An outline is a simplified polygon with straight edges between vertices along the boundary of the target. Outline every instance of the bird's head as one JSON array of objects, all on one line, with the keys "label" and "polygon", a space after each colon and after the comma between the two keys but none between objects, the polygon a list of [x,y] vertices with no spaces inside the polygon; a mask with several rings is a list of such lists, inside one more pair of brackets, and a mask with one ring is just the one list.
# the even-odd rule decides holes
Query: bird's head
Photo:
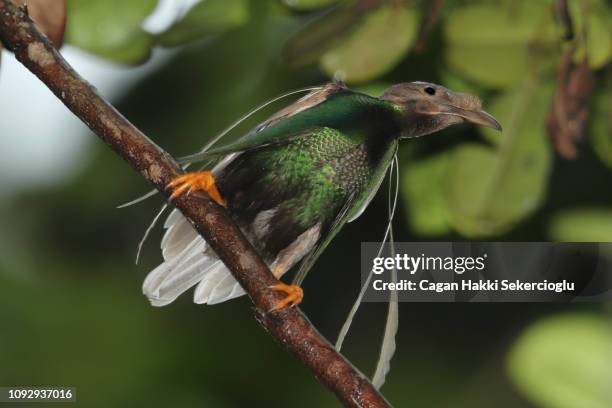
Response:
[{"label": "bird's head", "polygon": [[381,99],[392,103],[401,113],[401,131],[400,138],[416,137],[438,131],[454,124],[467,122],[500,130],[501,126],[495,118],[483,110],[479,98],[469,94],[453,92],[446,88],[435,84],[423,82],[399,83],[386,90]]}]

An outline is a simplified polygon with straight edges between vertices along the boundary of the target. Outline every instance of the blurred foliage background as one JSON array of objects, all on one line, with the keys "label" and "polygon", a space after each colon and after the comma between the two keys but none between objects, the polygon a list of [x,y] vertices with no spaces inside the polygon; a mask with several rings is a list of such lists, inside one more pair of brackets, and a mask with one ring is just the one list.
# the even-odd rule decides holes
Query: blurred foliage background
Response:
[{"label": "blurred foliage background", "polygon": [[[57,23],[46,33],[59,45],[61,40],[98,58],[124,65],[141,65],[163,47],[173,50],[163,65],[132,86],[119,103],[119,110],[169,152],[178,155],[190,154],[247,111],[279,93],[335,79],[346,81],[352,87],[375,96],[392,83],[416,80],[429,81],[482,96],[485,108],[505,126],[502,134],[466,126],[402,144],[400,155],[401,203],[395,226],[397,240],[612,241],[612,4],[604,0],[534,1],[488,0],[427,1],[405,0],[203,0],[184,10],[170,27],[155,34],[143,29],[143,21],[158,5],[157,0],[61,0],[50,2],[29,1],[32,16],[57,14]],[[161,202],[157,198],[120,212],[115,207],[147,190],[142,180],[101,143],[86,153],[85,166],[64,183],[28,189],[0,200],[0,385],[76,385],[79,406],[280,407],[336,406],[336,400],[258,327],[244,298],[214,307],[194,306],[187,295],[165,308],[153,309],[139,292],[142,279],[160,260],[157,228],[145,249],[140,266],[132,264],[136,245]],[[612,406],[612,334],[609,304],[401,304],[397,354],[383,392],[395,406],[601,408]],[[348,225],[318,262],[306,282],[303,309],[324,335],[333,340],[359,288],[359,258],[353,256],[361,241],[381,240],[386,220],[386,194],[381,194],[358,222]],[[365,304],[345,348],[346,355],[367,374],[373,369],[386,312],[384,304]],[[280,105],[251,119],[232,135],[237,137]]]}]

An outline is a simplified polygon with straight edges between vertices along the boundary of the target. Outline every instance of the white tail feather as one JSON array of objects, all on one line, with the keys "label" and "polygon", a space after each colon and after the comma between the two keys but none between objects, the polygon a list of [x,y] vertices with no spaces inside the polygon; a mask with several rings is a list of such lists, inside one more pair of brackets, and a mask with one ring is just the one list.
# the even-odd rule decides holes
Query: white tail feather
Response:
[{"label": "white tail feather", "polygon": [[216,283],[222,276],[222,270],[226,267],[221,262],[215,266],[206,277],[206,279],[204,279],[197,285],[195,290],[193,299],[195,303],[200,304],[204,304],[208,303],[209,296]]},{"label": "white tail feather", "polygon": [[162,289],[169,292],[168,282],[181,283],[181,276],[184,276],[185,270],[202,259],[209,261],[210,257],[204,254],[204,249],[206,245],[205,241],[201,240],[194,240],[182,250],[178,256],[162,263],[147,275],[143,284],[143,293],[150,299],[160,299],[167,296],[162,296]]},{"label": "white tail feather", "polygon": [[206,255],[202,256],[193,255],[187,262],[180,264],[173,273],[166,278],[158,288],[159,297],[164,298],[176,298],[185,291],[197,284],[209,270],[212,265],[216,263],[216,259],[212,259]]},{"label": "white tail feather", "polygon": [[194,295],[194,303],[218,303],[241,295],[245,293],[226,267],[218,258],[183,215],[176,209],[169,214],[163,225],[167,230],[162,239],[161,247],[165,261],[151,272],[147,277],[143,285],[143,291],[154,306],[163,306],[172,302],[180,295],[192,287],[197,285]]},{"label": "white tail feather", "polygon": [[[165,224],[167,230],[162,239],[161,246],[164,259],[167,260],[177,257],[180,252],[191,242],[199,237],[199,235],[189,222],[182,215],[176,208],[169,216]],[[167,222],[172,218],[172,223]]]},{"label": "white tail feather", "polygon": [[226,267],[221,263],[201,280],[194,293],[194,302],[200,304],[213,304],[220,303],[245,294],[244,290],[234,278]]},{"label": "white tail feather", "polygon": [[[223,302],[246,293],[244,291],[242,288],[231,274],[227,270],[227,275],[214,287],[208,299],[208,304],[215,304]],[[235,290],[237,286],[239,290]]]},{"label": "white tail feather", "polygon": [[172,211],[166,219],[163,226],[166,230],[167,229],[171,227],[175,224],[182,218],[184,218],[178,209],[173,209]]},{"label": "white tail feather", "polygon": [[244,295],[246,292],[238,282],[236,282],[232,288],[231,292],[230,293],[227,298],[227,300]]},{"label": "white tail feather", "polygon": [[162,253],[165,261],[148,274],[143,285],[143,292],[154,306],[163,306],[170,303],[183,293],[192,287],[197,285],[194,295],[194,302],[200,304],[204,303],[213,304],[222,302],[246,294],[242,288],[204,240],[182,214],[175,208],[168,216],[163,224],[166,231],[161,242]]},{"label": "white tail feather", "polygon": [[210,259],[205,258],[201,258],[193,262],[187,268],[182,270],[177,274],[173,274],[172,278],[162,281],[154,293],[145,293],[153,306],[164,306],[172,302],[183,293],[195,285],[205,275],[212,265]]},{"label": "white tail feather", "polygon": [[183,248],[191,242],[199,237],[196,231],[192,228],[190,224],[186,222],[183,226],[176,228],[175,234],[175,238],[172,242],[172,245],[167,246],[162,249],[162,253],[165,260],[171,259],[177,256]]},{"label": "white tail feather", "polygon": [[143,286],[143,293],[155,293],[156,289],[161,283],[171,272],[176,266],[180,260],[179,256],[183,254],[187,254],[188,252],[197,242],[195,240],[191,244],[184,248],[178,256],[161,264],[148,274],[144,281]]}]

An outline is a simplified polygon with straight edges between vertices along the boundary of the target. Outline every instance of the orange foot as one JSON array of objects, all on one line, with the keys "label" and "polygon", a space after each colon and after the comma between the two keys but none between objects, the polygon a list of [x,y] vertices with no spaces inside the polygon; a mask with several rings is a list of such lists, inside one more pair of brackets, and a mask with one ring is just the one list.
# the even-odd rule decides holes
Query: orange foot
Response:
[{"label": "orange foot", "polygon": [[282,309],[289,305],[292,307],[300,304],[303,298],[303,289],[296,285],[287,285],[283,283],[279,283],[279,284],[272,286],[272,290],[284,292],[288,295],[284,299],[278,302],[270,311]]},{"label": "orange foot", "polygon": [[207,192],[212,199],[220,205],[225,207],[226,203],[219,192],[216,186],[213,174],[209,171],[201,171],[199,172],[191,172],[178,177],[172,180],[168,185],[168,187],[175,189],[169,199],[174,199],[186,192],[196,191],[199,190]]}]

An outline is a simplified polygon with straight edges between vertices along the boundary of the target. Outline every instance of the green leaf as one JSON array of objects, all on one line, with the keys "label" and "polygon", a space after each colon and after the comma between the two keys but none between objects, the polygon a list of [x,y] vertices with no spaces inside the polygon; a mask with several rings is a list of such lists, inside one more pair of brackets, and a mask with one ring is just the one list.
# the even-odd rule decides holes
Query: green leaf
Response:
[{"label": "green leaf", "polygon": [[150,56],[152,41],[151,36],[141,28],[142,22],[153,10],[157,4],[157,0],[68,0],[68,23],[66,31],[66,42],[97,55],[120,63],[131,64],[138,64],[147,60]]},{"label": "green leaf", "polygon": [[460,232],[468,236],[486,236],[502,233],[510,228],[537,208],[544,196],[551,163],[551,153],[544,126],[544,122],[553,88],[549,86],[538,86],[535,80],[528,79],[522,86],[515,90],[502,95],[492,104],[492,110],[504,128],[501,139],[494,148],[471,144],[459,146],[454,152],[451,164],[449,194],[449,208],[452,224]]},{"label": "green leaf", "polygon": [[612,209],[602,208],[582,208],[565,211],[557,214],[552,218],[549,230],[551,238],[556,241],[581,242],[612,242]]},{"label": "green leaf", "polygon": [[402,59],[413,44],[416,38],[418,23],[416,10],[403,3],[390,3],[371,13],[362,21],[356,29],[331,49],[323,54],[320,62],[324,71],[332,77],[340,78],[350,83],[364,82],[382,75],[389,71]]},{"label": "green leaf", "polygon": [[556,408],[604,408],[612,406],[612,395],[609,388],[612,383],[612,327],[610,321],[602,316],[583,314],[575,314],[549,318],[533,325],[524,332],[514,345],[507,359],[509,376],[518,388],[534,403],[541,407]]},{"label": "green leaf", "polygon": [[322,8],[339,2],[339,0],[283,0],[284,3],[291,8],[296,10],[303,11],[312,10]]},{"label": "green leaf", "polygon": [[596,99],[595,98],[590,127],[590,137],[594,149],[601,160],[612,169],[612,116],[610,113],[610,108],[612,105],[612,74],[607,77],[608,87],[601,89]]},{"label": "green leaf", "polygon": [[242,26],[248,21],[249,15],[248,5],[246,0],[205,0],[193,6],[183,18],[176,22],[167,30],[156,37],[157,41],[160,45],[171,47],[191,42],[211,35],[218,34],[236,27]]},{"label": "green leaf", "polygon": [[447,208],[446,195],[450,157],[448,151],[424,159],[407,161],[402,167],[400,177],[402,198],[406,203],[407,217],[411,227],[416,233],[423,235],[441,235],[450,231],[449,217]]},{"label": "green leaf", "polygon": [[482,4],[455,8],[450,14],[445,28],[446,48],[446,58],[450,67],[469,79],[488,87],[504,89],[510,88],[522,82],[526,74],[532,70],[532,53],[537,52],[539,56],[544,57],[551,53],[555,53],[558,46],[558,35],[548,2],[540,1],[514,2],[508,4]]},{"label": "green leaf", "polygon": [[342,3],[312,20],[290,38],[283,49],[283,56],[288,63],[295,66],[300,66],[316,62],[328,50],[340,42],[343,38],[363,21],[366,16],[380,7],[380,1],[370,2],[369,8],[363,7],[360,0],[353,0]]},{"label": "green leaf", "polygon": [[599,69],[606,65],[612,58],[612,13],[602,0],[581,0],[579,1],[573,1],[569,3],[571,16],[575,24],[576,42],[578,46],[574,55],[574,58],[577,63],[583,62],[586,53],[590,67],[594,69]]},{"label": "green leaf", "polygon": [[[533,94],[541,91],[537,89],[530,89],[532,83],[525,83],[522,88],[519,87],[517,92],[507,92],[498,96],[489,103],[485,105],[488,112],[499,120],[503,120],[502,125],[505,130],[510,130],[507,125],[519,123],[523,120],[524,115],[529,114],[528,110],[531,104],[530,100]],[[482,136],[489,142],[497,146],[503,141],[506,133],[489,128],[479,127],[478,129]],[[543,103],[542,109],[538,109],[537,114],[539,122],[532,123],[530,127],[535,128],[542,125],[544,116],[547,112],[547,106],[551,103],[543,98],[538,99]],[[549,90],[544,90],[544,92],[552,92]]]},{"label": "green leaf", "polygon": [[353,90],[359,92],[364,93],[371,96],[378,97],[382,95],[387,89],[393,85],[392,83],[381,81],[377,81],[375,82],[371,82],[359,85],[352,87]]},{"label": "green leaf", "polygon": [[478,95],[483,93],[483,88],[476,83],[472,81],[466,80],[466,78],[455,73],[454,71],[442,68],[440,72],[441,83],[448,88],[456,92],[461,92],[473,94]]}]

